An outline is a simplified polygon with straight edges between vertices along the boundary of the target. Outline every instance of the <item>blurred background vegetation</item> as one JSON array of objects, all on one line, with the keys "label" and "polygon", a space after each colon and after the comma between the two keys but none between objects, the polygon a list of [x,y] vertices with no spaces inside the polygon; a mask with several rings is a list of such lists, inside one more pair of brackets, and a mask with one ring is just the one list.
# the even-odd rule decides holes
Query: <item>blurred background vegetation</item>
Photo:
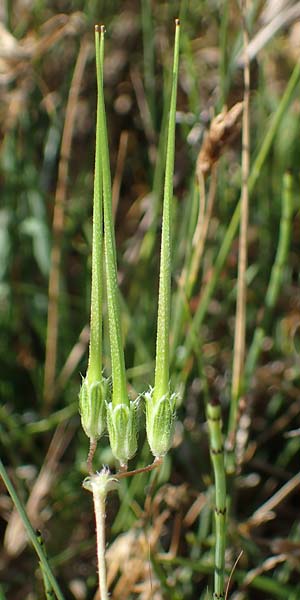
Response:
[{"label": "blurred background vegetation", "polygon": [[[54,570],[67,599],[97,599],[94,526],[91,498],[82,488],[88,442],[80,428],[78,413],[80,374],[86,371],[91,273],[91,223],[96,97],[93,32],[95,22],[107,25],[105,88],[111,159],[126,363],[133,398],[153,384],[163,168],[175,16],[181,16],[182,28],[174,186],[175,197],[173,271],[174,309],[180,300],[180,278],[196,221],[195,168],[203,137],[214,115],[243,99],[242,36],[238,3],[228,1],[82,0],[6,0],[0,8],[0,133],[1,137],[0,278],[0,410],[1,454],[34,526],[41,529]],[[142,474],[123,484],[108,502],[108,578],[113,599],[179,599],[209,598],[213,568],[213,479],[210,465],[203,398],[205,386],[221,399],[226,426],[230,394],[236,294],[238,231],[234,236],[201,325],[191,336],[191,327],[241,192],[241,141],[239,133],[218,162],[216,199],[200,271],[181,322],[172,322],[172,383],[181,394],[173,448],[158,475]],[[299,459],[300,395],[299,183],[300,123],[299,86],[295,85],[272,140],[251,194],[248,238],[247,347],[262,316],[267,287],[278,243],[284,173],[288,171],[292,180],[293,221],[287,259],[282,267],[282,283],[278,300],[266,327],[260,359],[246,391],[240,423],[241,453],[238,476],[229,481],[230,507],[226,561],[229,573],[242,549],[228,597],[239,600],[300,597]],[[258,156],[289,81],[300,58],[298,2],[250,2],[249,26],[254,43],[251,67],[251,162]],[[37,561],[3,485],[0,490],[1,533],[4,541],[0,556],[1,580],[0,599],[35,599],[45,597]],[[114,467],[106,437],[100,443],[94,464]],[[148,464],[150,456],[143,438],[133,467]],[[271,34],[261,46],[255,36],[271,26]],[[105,366],[109,374],[109,345],[105,328]]]}]

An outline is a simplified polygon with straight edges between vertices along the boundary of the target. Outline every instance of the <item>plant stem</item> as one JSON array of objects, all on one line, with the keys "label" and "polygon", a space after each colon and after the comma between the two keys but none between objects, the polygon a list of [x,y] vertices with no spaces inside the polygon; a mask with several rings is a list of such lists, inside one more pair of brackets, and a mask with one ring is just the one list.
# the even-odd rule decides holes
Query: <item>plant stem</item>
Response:
[{"label": "plant stem", "polygon": [[291,173],[285,173],[283,180],[282,202],[281,205],[282,209],[281,216],[279,236],[277,251],[270,278],[265,301],[265,309],[261,325],[256,327],[254,335],[247,358],[245,372],[245,381],[248,386],[255,368],[260,354],[265,333],[269,326],[273,310],[277,301],[283,277],[283,268],[286,262],[290,243],[291,233],[291,225],[293,213],[292,178]]},{"label": "plant stem", "polygon": [[160,468],[163,462],[163,458],[155,458],[153,462],[149,465],[145,467],[138,468],[134,470],[131,471],[119,472],[114,477],[118,480],[125,478],[131,477],[135,475],[141,474],[152,471],[157,468]]},{"label": "plant stem", "polygon": [[[210,279],[204,288],[203,293],[185,342],[186,351],[186,355],[189,356],[198,337],[198,333],[207,311],[211,297],[220,278],[220,275],[238,228],[240,215],[241,204],[239,200],[234,212],[217,256],[214,269]],[[252,167],[248,184],[250,196],[251,195],[271,147],[273,141],[283,116],[287,110],[300,77],[300,62],[298,62],[295,67],[276,111],[268,128],[262,145],[255,161]]]},{"label": "plant stem", "polygon": [[225,571],[226,528],[226,478],[224,460],[224,452],[222,431],[221,424],[221,408],[218,400],[210,400],[207,406],[207,414],[210,443],[211,460],[213,465],[215,484],[215,558],[214,585],[214,599],[223,599],[225,596],[225,587],[224,583]]},{"label": "plant stem", "polygon": [[154,66],[155,50],[155,42],[152,17],[151,0],[142,0],[141,12],[143,36],[143,46],[144,68],[145,91],[151,117],[152,125],[154,127],[156,120],[155,86],[155,70]]},{"label": "plant stem", "polygon": [[249,194],[250,148],[250,120],[249,116],[250,106],[250,65],[248,53],[249,36],[246,23],[247,11],[247,0],[242,0],[242,13],[244,48],[244,86],[243,109],[242,152],[242,177],[241,210],[238,268],[237,293],[234,346],[233,361],[233,367],[228,435],[228,439],[231,452],[235,447],[235,440],[238,416],[238,411],[240,395],[243,394],[245,350],[246,314],[246,301],[247,285],[246,280],[247,258],[247,238],[249,203]]},{"label": "plant stem", "polygon": [[101,600],[108,600],[109,597],[107,587],[105,553],[105,522],[106,512],[105,510],[106,500],[108,492],[115,488],[118,482],[110,473],[110,472],[107,468],[103,468],[101,471],[86,478],[83,483],[83,487],[92,493],[93,497],[96,527],[97,554],[98,566],[98,577],[100,594]]},{"label": "plant stem", "polygon": [[190,300],[198,275],[201,261],[207,236],[209,226],[211,219],[216,192],[217,182],[217,166],[213,165],[212,169],[207,201],[205,198],[205,180],[202,172],[197,179],[202,181],[202,185],[199,185],[200,196],[204,196],[204,205],[203,215],[199,214],[197,223],[193,238],[193,246],[194,250],[192,255],[190,267],[186,285],[186,291],[187,299]]},{"label": "plant stem", "polygon": [[49,280],[48,289],[48,306],[45,363],[44,378],[44,388],[43,392],[45,407],[45,411],[49,414],[54,399],[57,352],[59,311],[60,274],[65,214],[65,206],[67,197],[67,193],[69,170],[69,165],[75,121],[76,117],[79,93],[84,71],[90,48],[86,40],[84,40],[81,45],[80,51],[77,59],[70,88],[62,137],[58,170],[58,177],[54,203],[53,222],[53,243],[51,251]]},{"label": "plant stem", "polygon": [[0,458],[0,474],[16,508],[27,532],[29,538],[38,556],[44,572],[47,577],[49,582],[51,585],[56,596],[57,600],[64,600],[64,597],[50,567],[49,563],[42,549],[35,532],[29,520],[25,510],[17,494],[5,468]]},{"label": "plant stem", "polygon": [[[55,597],[53,590],[46,573],[45,572],[42,564],[40,561],[40,566],[44,585],[44,589],[46,597],[46,600],[53,600]],[[40,532],[36,532],[37,536],[37,538],[46,557],[47,559],[47,553],[45,547],[44,541],[41,533]]]},{"label": "plant stem", "polygon": [[102,494],[98,493],[98,491],[93,489],[93,496],[95,516],[96,526],[97,548],[98,570],[98,575],[100,594],[101,600],[108,600],[108,594],[106,578],[105,548],[105,507],[106,497]]},{"label": "plant stem", "polygon": [[190,316],[190,312],[187,295],[186,286],[193,249],[192,241],[197,223],[197,213],[199,214],[198,206],[201,199],[198,200],[199,192],[199,187],[195,180],[190,191],[191,199],[189,202],[190,206],[190,210],[187,211],[189,218],[188,224],[185,235],[186,245],[186,249],[184,257],[184,263],[178,281],[178,286],[175,292],[175,296],[172,323],[171,324],[171,338],[172,342],[171,347],[171,353],[170,360],[173,361],[180,341],[180,337],[182,329],[183,321]]},{"label": "plant stem", "polygon": [[164,71],[163,100],[163,110],[160,129],[155,166],[152,183],[152,211],[151,221],[142,241],[140,249],[140,253],[139,257],[141,261],[147,262],[153,254],[155,244],[158,221],[160,214],[160,204],[163,192],[164,179],[164,169],[166,149],[166,136],[167,124],[169,117],[169,111],[168,94],[166,91],[168,88],[169,77],[166,76],[167,68],[163,62]]},{"label": "plant stem", "polygon": [[164,201],[162,231],[159,288],[158,316],[157,329],[156,354],[155,381],[153,398],[154,402],[162,397],[168,392],[169,382],[169,340],[170,318],[171,274],[171,234],[173,194],[173,173],[174,169],[176,109],[177,88],[179,57],[179,45],[180,23],[177,18],[176,25],[174,55],[172,82],[172,88],[169,118],[167,148],[164,195]]}]

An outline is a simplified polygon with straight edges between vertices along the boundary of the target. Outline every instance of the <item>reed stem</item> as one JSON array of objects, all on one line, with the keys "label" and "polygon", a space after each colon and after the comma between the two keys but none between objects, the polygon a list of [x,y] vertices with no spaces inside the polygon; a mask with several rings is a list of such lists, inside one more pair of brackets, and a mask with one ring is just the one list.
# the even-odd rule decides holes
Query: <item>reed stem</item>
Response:
[{"label": "reed stem", "polygon": [[245,381],[248,387],[250,380],[257,364],[262,347],[263,338],[270,324],[273,311],[277,302],[283,277],[283,270],[287,260],[288,251],[290,245],[293,210],[293,202],[292,187],[293,179],[291,173],[285,173],[283,180],[283,185],[281,209],[281,218],[278,245],[274,263],[271,272],[269,284],[267,290],[265,301],[265,309],[261,324],[256,327],[252,342],[247,357],[245,371]]},{"label": "reed stem", "polygon": [[211,458],[214,472],[215,486],[215,559],[214,582],[214,592],[213,597],[215,600],[225,598],[225,586],[224,582],[225,576],[225,560],[226,538],[226,479],[224,459],[224,451],[221,418],[221,409],[219,401],[215,399],[209,402],[207,406],[207,413]]}]

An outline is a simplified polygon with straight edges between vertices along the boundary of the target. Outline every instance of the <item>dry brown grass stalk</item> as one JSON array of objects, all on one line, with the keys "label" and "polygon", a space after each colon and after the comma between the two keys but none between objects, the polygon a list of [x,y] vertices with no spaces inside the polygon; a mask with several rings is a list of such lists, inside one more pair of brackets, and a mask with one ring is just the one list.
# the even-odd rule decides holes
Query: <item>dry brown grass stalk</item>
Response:
[{"label": "dry brown grass stalk", "polygon": [[51,256],[48,295],[48,310],[45,365],[44,382],[44,407],[47,413],[51,408],[54,398],[57,355],[58,327],[58,320],[59,286],[62,249],[62,244],[65,216],[65,209],[67,194],[70,155],[78,101],[82,80],[86,63],[90,50],[90,45],[85,38],[82,42],[76,63],[69,93],[62,139],[58,172],[58,179],[54,203],[53,224],[53,242]]},{"label": "dry brown grass stalk", "polygon": [[247,290],[246,281],[247,257],[247,242],[249,202],[249,193],[248,184],[250,168],[250,65],[247,50],[249,41],[249,37],[246,20],[247,10],[247,0],[243,0],[241,7],[243,26],[244,54],[244,88],[243,111],[242,146],[242,182],[239,248],[237,289],[237,297],[233,362],[232,389],[229,440],[230,447],[233,448],[235,443],[238,410],[243,378],[245,357],[246,302],[246,294]]}]

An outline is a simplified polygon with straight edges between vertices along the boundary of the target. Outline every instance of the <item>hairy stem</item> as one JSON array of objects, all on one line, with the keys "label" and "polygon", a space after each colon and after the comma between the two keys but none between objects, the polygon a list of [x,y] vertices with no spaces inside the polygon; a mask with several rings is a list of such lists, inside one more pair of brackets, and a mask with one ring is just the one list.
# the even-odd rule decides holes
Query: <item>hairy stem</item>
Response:
[{"label": "hairy stem", "polygon": [[92,493],[93,497],[94,508],[96,528],[97,554],[98,566],[98,576],[100,595],[101,600],[108,600],[109,596],[107,588],[106,568],[105,557],[105,531],[106,503],[107,493],[116,488],[117,481],[110,473],[110,472],[107,468],[103,468],[101,471],[86,478],[83,483],[83,487]]},{"label": "hairy stem", "polygon": [[105,507],[106,497],[102,494],[99,493],[97,489],[93,490],[93,497],[96,527],[97,549],[98,571],[98,577],[100,593],[101,600],[108,600],[108,595],[106,575],[105,550]]}]

